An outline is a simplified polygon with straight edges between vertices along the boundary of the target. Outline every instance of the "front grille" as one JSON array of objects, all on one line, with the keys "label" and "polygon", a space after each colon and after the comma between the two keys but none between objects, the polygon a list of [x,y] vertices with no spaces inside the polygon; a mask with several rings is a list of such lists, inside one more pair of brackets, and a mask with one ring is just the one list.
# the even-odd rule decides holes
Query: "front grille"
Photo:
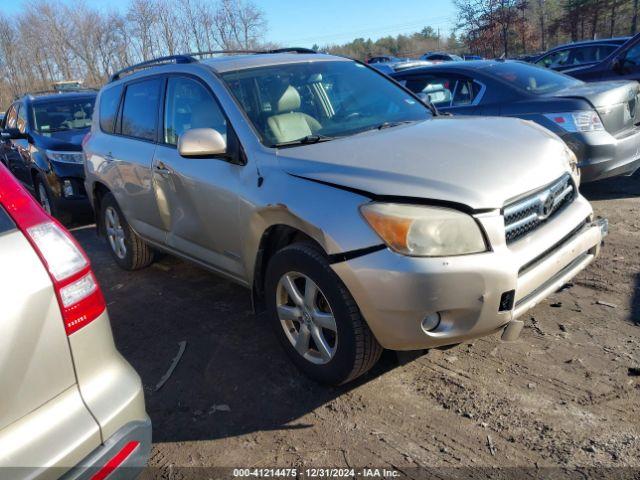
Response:
[{"label": "front grille", "polygon": [[518,200],[504,207],[504,214],[506,241],[509,244],[527,235],[552,218],[576,198],[576,189],[568,173],[550,185],[524,198]]}]

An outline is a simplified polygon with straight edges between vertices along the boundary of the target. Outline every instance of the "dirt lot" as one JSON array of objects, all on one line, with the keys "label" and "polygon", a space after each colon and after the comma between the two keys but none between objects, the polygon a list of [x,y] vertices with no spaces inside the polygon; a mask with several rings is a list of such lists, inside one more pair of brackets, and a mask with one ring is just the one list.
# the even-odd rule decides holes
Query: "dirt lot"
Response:
[{"label": "dirt lot", "polygon": [[[583,187],[583,191],[593,202],[597,215],[609,217],[612,229],[601,257],[571,285],[525,315],[526,327],[519,342],[502,344],[496,335],[446,351],[434,351],[400,364],[388,351],[374,371],[355,384],[342,388],[325,388],[305,379],[288,361],[262,319],[253,317],[247,291],[170,256],[144,271],[129,274],[118,269],[91,227],[74,231],[90,255],[107,298],[117,345],[123,354],[139,372],[145,385],[147,408],[154,425],[154,448],[146,478],[201,478],[205,471],[180,467],[392,467],[414,478],[424,476],[416,468],[428,468],[438,478],[479,474],[477,470],[445,470],[454,467],[530,467],[526,470],[505,470],[508,477],[538,476],[536,468],[553,467],[546,476],[563,468],[628,467],[609,471],[610,475],[637,478],[640,473],[640,183],[638,176]],[[160,391],[153,391],[185,339],[188,347],[172,376]]]}]

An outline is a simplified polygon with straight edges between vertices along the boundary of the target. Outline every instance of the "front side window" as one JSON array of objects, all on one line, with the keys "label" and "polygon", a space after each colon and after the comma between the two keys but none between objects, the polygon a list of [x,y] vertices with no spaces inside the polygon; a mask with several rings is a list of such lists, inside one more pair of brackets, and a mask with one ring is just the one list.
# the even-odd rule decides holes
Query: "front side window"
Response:
[{"label": "front side window", "polygon": [[598,60],[603,60],[609,56],[620,47],[613,45],[601,45],[598,50],[597,59]]},{"label": "front side window", "polygon": [[226,138],[227,128],[226,120],[217,103],[207,89],[199,82],[188,78],[170,77],[167,86],[164,128],[164,142],[171,145],[177,145],[178,139],[185,131],[196,128],[213,128]]},{"label": "front side window", "polygon": [[640,43],[628,50],[624,60],[627,67],[635,67],[640,66]]},{"label": "front side window", "polygon": [[99,119],[100,127],[103,132],[111,134],[115,132],[115,123],[121,95],[123,89],[122,85],[116,85],[116,86],[106,89],[100,94]]},{"label": "front side window", "polygon": [[95,96],[81,99],[67,100],[44,101],[33,104],[34,122],[34,130],[39,133],[44,134],[68,130],[84,129],[90,127],[94,108]]},{"label": "front side window", "polygon": [[256,68],[229,72],[223,75],[223,79],[246,113],[265,144],[272,147],[280,144],[305,141],[311,137],[327,139],[355,134],[383,126],[400,123],[420,121],[430,118],[431,114],[427,107],[391,81],[360,64],[349,61],[319,61]]},{"label": "front side window", "polygon": [[566,64],[569,65],[579,65],[596,61],[597,47],[593,46],[586,46],[572,49],[569,54]]},{"label": "front side window", "polygon": [[122,121],[121,132],[123,135],[151,141],[156,141],[156,134],[157,118],[160,94],[161,82],[160,78],[155,78],[134,83],[127,86],[122,112]]}]

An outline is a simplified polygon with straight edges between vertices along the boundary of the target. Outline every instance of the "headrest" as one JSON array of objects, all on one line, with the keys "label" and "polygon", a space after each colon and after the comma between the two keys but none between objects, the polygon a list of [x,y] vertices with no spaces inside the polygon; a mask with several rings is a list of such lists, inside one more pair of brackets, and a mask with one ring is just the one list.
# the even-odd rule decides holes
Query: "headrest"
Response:
[{"label": "headrest", "polygon": [[85,110],[79,110],[74,113],[74,118],[77,119],[82,119],[86,118],[86,113],[83,111]]},{"label": "headrest", "polygon": [[299,94],[297,90],[292,86],[288,86],[277,101],[277,112],[280,113],[288,112],[298,110],[301,105],[301,99]]}]

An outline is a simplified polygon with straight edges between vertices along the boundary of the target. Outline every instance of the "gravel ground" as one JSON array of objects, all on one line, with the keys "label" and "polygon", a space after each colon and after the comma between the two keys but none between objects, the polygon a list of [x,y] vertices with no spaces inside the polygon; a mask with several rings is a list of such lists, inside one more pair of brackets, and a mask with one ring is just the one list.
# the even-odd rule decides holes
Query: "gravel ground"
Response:
[{"label": "gravel ground", "polygon": [[[517,343],[501,343],[497,334],[446,351],[434,350],[420,356],[386,354],[372,372],[357,382],[342,388],[325,388],[306,379],[288,361],[263,319],[252,315],[248,291],[168,255],[144,271],[129,273],[120,271],[90,227],[73,232],[87,250],[105,292],[118,348],[143,378],[148,410],[154,425],[154,446],[146,478],[198,478],[225,474],[184,467],[373,467],[394,469],[414,478],[478,477],[481,467],[503,467],[502,473],[513,478],[534,477],[544,471],[547,478],[579,467],[582,478],[604,472],[588,468],[609,468],[607,476],[640,478],[640,180],[636,176],[584,186],[582,191],[592,201],[597,215],[609,217],[611,232],[600,258],[563,290],[555,294],[524,316],[526,327]],[[180,341],[187,341],[186,350],[173,375],[158,392],[155,387],[177,354]]]}]

